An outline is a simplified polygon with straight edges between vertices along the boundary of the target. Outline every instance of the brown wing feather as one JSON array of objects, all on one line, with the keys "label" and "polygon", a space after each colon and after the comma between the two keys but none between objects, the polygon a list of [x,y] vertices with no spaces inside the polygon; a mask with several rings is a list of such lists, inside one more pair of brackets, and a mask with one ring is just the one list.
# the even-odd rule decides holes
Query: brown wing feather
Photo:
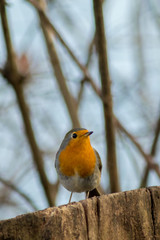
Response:
[{"label": "brown wing feather", "polygon": [[98,166],[101,173],[102,168],[102,164],[100,156],[98,152],[94,149],[97,159],[98,163]]}]

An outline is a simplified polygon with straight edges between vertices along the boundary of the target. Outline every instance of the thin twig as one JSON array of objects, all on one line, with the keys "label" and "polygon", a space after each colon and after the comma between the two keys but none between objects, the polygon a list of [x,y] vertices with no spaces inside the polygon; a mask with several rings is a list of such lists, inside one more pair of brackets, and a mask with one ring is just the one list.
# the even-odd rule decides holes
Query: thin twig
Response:
[{"label": "thin twig", "polygon": [[5,180],[4,179],[0,177],[0,182],[2,183],[13,191],[15,192],[23,198],[33,209],[34,210],[36,210],[37,212],[38,208],[37,207],[31,198],[21,190],[15,185],[9,181]]},{"label": "thin twig", "polygon": [[[83,79],[81,81],[80,89],[78,94],[77,101],[77,106],[79,106],[81,98],[82,98],[82,96],[84,88],[84,84],[87,83],[91,83],[92,81],[91,79],[91,81],[84,75]],[[94,36],[89,45],[88,54],[87,60],[85,66],[86,70],[88,68],[91,58],[93,47],[95,43],[95,33]],[[96,87],[97,90],[95,91],[97,92],[98,89],[98,95],[100,92],[100,90]],[[100,94],[99,97],[101,97]]]},{"label": "thin twig", "polygon": [[149,153],[153,156],[155,156],[157,148],[158,140],[160,133],[160,115],[159,117],[156,125],[155,132],[155,133],[153,141],[151,148],[151,152],[150,150],[151,153]]},{"label": "thin twig", "polygon": [[50,58],[51,64],[57,80],[57,82],[61,91],[63,97],[65,101],[69,113],[74,127],[79,127],[80,125],[79,119],[78,118],[77,107],[76,102],[74,98],[71,94],[66,83],[66,80],[61,67],[57,52],[56,51],[52,37],[50,29],[48,26],[46,19],[49,21],[47,17],[46,18],[45,10],[42,5],[42,1],[39,1],[38,4],[34,1],[29,0],[30,3],[34,5],[38,13],[40,21],[44,36],[46,44],[48,50],[48,54]]},{"label": "thin twig", "polygon": [[119,182],[117,165],[116,154],[115,132],[114,119],[112,107],[112,101],[111,84],[108,65],[107,52],[107,45],[106,41],[104,24],[103,13],[102,1],[100,0],[93,0],[93,4],[95,20],[96,30],[96,39],[97,47],[99,58],[99,66],[101,78],[102,88],[102,94],[103,104],[105,123],[106,134],[107,152],[107,163],[109,173],[111,192],[116,192],[120,191],[120,187]]},{"label": "thin twig", "polygon": [[[150,152],[150,154],[153,158],[156,154],[156,152],[158,141],[158,140],[160,133],[160,116],[159,116],[156,126],[155,133],[153,141]],[[140,187],[146,187],[149,174],[150,170],[149,166],[147,165],[145,169],[143,178],[141,182]]]},{"label": "thin twig", "polygon": [[149,168],[154,169],[158,176],[160,177],[160,170],[158,164],[154,163],[154,162],[151,155],[146,154],[139,143],[136,140],[133,136],[133,135],[128,132],[130,131],[127,131],[125,127],[121,124],[119,120],[115,118],[115,123],[117,127],[118,128],[132,141],[143,157],[147,163],[149,167]]},{"label": "thin twig", "polygon": [[81,81],[81,83],[78,95],[77,100],[77,106],[79,106],[82,96],[84,88],[84,83],[86,82],[86,78],[83,78]]},{"label": "thin twig", "polygon": [[91,58],[94,46],[95,46],[96,39],[96,35],[94,32],[94,35],[89,45],[88,53],[88,57],[85,65],[85,67],[87,70],[91,59]]},{"label": "thin twig", "polygon": [[40,4],[37,2],[33,0],[26,0],[29,2],[36,8],[41,16],[41,17],[52,33],[56,35],[61,43],[65,48],[66,49],[73,60],[77,65],[83,73],[85,77],[90,83],[93,89],[98,96],[102,97],[100,89],[97,87],[91,76],[86,67],[82,64],[80,62],[73,52],[69,47],[60,34],[54,25],[50,21],[45,12],[42,8]]}]

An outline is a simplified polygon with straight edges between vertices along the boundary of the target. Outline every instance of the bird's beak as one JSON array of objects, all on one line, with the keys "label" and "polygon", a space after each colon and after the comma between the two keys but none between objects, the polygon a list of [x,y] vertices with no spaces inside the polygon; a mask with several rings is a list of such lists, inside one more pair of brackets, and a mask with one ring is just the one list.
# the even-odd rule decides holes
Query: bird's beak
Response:
[{"label": "bird's beak", "polygon": [[93,132],[94,131],[90,131],[86,133],[82,136],[86,136],[86,137],[90,136]]}]

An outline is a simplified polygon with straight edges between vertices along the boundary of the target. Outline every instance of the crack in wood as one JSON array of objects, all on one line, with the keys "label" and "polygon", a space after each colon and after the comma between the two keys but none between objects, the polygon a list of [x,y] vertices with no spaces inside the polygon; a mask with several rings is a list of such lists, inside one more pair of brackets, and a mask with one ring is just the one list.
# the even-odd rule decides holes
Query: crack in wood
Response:
[{"label": "crack in wood", "polygon": [[155,240],[156,240],[156,233],[155,220],[155,216],[154,212],[155,206],[153,197],[152,192],[153,191],[149,188],[146,189],[149,191],[151,203],[151,213],[153,225],[153,232],[154,236],[153,236]]},{"label": "crack in wood", "polygon": [[82,206],[84,210],[85,217],[86,223],[87,235],[87,239],[89,240],[89,230],[88,217],[87,218],[88,215],[87,210],[86,203],[82,203]]},{"label": "crack in wood", "polygon": [[97,208],[97,216],[98,230],[98,239],[100,239],[100,235],[99,231],[100,227],[100,201],[98,196],[97,199],[97,206],[96,204]]}]

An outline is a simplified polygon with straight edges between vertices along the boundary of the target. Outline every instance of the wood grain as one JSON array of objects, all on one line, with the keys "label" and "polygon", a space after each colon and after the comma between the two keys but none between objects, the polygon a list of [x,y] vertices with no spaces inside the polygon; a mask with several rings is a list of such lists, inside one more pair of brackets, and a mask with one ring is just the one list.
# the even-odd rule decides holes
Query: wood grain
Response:
[{"label": "wood grain", "polygon": [[25,214],[9,220],[0,221],[0,240],[47,240],[57,240],[61,239],[66,240],[73,240],[77,239],[82,240],[88,239],[93,240],[140,240],[147,239],[145,240],[160,239],[160,187],[152,187],[112,194],[107,195],[103,195],[100,197],[94,197],[86,200],[57,207],[50,208],[32,213]]}]

